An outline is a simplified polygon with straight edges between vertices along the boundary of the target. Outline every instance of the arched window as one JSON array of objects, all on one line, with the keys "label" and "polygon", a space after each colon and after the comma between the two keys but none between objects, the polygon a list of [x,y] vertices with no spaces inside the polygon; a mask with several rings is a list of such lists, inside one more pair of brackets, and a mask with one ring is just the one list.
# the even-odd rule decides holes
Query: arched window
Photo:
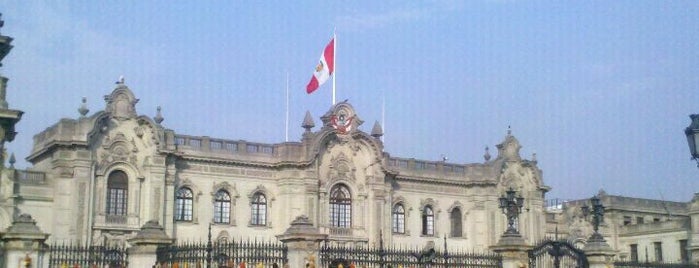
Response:
[{"label": "arched window", "polygon": [[451,230],[451,237],[462,237],[462,217],[460,209],[457,207],[453,209],[452,210],[450,214]]},{"label": "arched window", "polygon": [[352,201],[349,189],[345,185],[339,184],[331,188],[330,195],[330,224],[332,227],[347,228],[351,228],[351,205]]},{"label": "arched window", "polygon": [[434,234],[434,214],[433,210],[431,206],[426,206],[423,208],[422,215],[422,235],[433,236]]},{"label": "arched window", "polygon": [[223,223],[227,224],[230,223],[230,219],[231,199],[229,193],[226,191],[221,189],[216,192],[214,199],[214,223]]},{"label": "arched window", "polygon": [[176,193],[175,221],[192,221],[192,213],[193,195],[192,190],[186,187],[181,187],[183,188],[178,189]]},{"label": "arched window", "polygon": [[258,192],[253,195],[251,206],[251,224],[254,225],[262,226],[266,225],[266,221],[267,203],[266,198],[264,194]]},{"label": "arched window", "polygon": [[107,202],[106,213],[109,215],[127,215],[128,186],[128,177],[126,173],[120,170],[117,170],[110,173],[107,183]]},{"label": "arched window", "polygon": [[402,234],[406,233],[405,232],[405,211],[403,205],[399,203],[394,206],[392,214],[392,227],[393,233]]}]

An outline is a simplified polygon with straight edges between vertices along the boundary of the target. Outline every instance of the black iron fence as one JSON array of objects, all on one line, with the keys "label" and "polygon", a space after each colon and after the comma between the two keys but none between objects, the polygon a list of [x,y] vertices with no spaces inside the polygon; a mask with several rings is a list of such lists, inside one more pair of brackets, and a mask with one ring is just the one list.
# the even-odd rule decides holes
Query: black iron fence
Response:
[{"label": "black iron fence", "polygon": [[437,250],[433,248],[428,249],[389,247],[384,249],[382,240],[379,247],[342,245],[327,241],[323,243],[319,252],[321,267],[353,267],[471,267],[498,268],[502,267],[502,256],[492,253],[473,253],[454,251],[447,251],[446,237],[443,250]]},{"label": "black iron fence", "polygon": [[247,241],[241,242],[230,242],[212,243],[208,242],[192,243],[186,243],[162,247],[157,250],[157,262],[156,267],[166,268],[173,267],[241,267],[245,266],[250,267],[256,267],[261,264],[264,267],[282,267],[287,261],[287,247],[283,244],[279,242]]},{"label": "black iron fence", "polygon": [[49,247],[49,267],[63,268],[64,267],[77,267],[81,268],[86,267],[102,267],[117,268],[128,267],[128,257],[126,248],[118,247],[98,246],[64,245],[53,245]]},{"label": "black iron fence", "polygon": [[699,265],[690,263],[670,263],[648,262],[633,262],[616,261],[614,264],[615,268],[699,268]]}]

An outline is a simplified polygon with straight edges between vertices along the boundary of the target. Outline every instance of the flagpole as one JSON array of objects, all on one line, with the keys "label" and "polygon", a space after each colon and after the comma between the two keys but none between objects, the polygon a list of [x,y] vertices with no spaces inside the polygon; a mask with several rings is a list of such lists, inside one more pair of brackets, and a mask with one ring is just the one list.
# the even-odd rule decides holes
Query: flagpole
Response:
[{"label": "flagpole", "polygon": [[337,41],[335,31],[334,29],[333,34],[333,62],[334,68],[332,76],[333,76],[332,95],[332,105],[335,105],[336,101],[336,80],[337,64],[336,59],[337,51],[336,49],[337,45]]},{"label": "flagpole", "polygon": [[381,136],[381,141],[385,143],[386,122],[385,124],[385,89],[382,97],[382,120],[382,129],[384,133],[382,134],[385,134]]},{"label": "flagpole", "polygon": [[286,107],[285,126],[285,141],[288,142],[289,140],[289,73],[287,70],[286,77]]}]

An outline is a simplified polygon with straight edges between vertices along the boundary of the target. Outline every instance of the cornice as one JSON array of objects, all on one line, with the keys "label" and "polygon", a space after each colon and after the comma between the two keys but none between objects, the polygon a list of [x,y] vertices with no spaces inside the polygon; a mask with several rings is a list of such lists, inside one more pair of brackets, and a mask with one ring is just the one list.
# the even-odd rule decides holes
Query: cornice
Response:
[{"label": "cornice", "polygon": [[426,183],[442,185],[453,186],[461,186],[465,187],[472,186],[497,186],[497,182],[488,180],[484,181],[452,181],[427,177],[409,177],[397,175],[394,180],[401,181],[415,182],[422,183]]}]

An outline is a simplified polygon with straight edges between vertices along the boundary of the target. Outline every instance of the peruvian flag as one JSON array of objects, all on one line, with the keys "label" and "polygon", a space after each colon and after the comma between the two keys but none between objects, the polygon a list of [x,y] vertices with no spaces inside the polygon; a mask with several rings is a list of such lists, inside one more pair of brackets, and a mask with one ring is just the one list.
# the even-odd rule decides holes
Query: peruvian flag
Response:
[{"label": "peruvian flag", "polygon": [[335,38],[333,37],[325,48],[321,56],[318,64],[315,68],[313,76],[308,84],[306,88],[307,93],[309,94],[315,91],[321,85],[327,81],[329,77],[333,74],[334,70],[334,60],[335,62],[334,53],[335,48],[334,46],[335,42]]}]

